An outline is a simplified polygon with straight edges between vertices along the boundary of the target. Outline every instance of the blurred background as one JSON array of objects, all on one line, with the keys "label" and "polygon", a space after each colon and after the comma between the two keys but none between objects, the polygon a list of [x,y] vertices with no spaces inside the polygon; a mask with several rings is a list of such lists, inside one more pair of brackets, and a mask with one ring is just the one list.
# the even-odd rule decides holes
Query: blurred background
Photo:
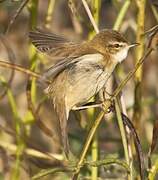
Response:
[{"label": "blurred background", "polygon": [[[68,162],[63,159],[63,155],[61,149],[61,141],[59,133],[59,123],[52,106],[51,100],[46,97],[42,90],[40,82],[30,78],[26,75],[19,72],[0,67],[0,179],[29,179],[34,175],[47,168],[57,168],[62,167]],[[42,73],[49,67],[55,63],[53,59],[37,51],[30,42],[28,35],[29,32],[37,27],[43,30],[53,32],[73,41],[83,41],[92,38],[95,32],[83,5],[82,1],[72,0],[22,0],[2,0],[0,3],[0,31],[1,35],[0,48],[0,60],[14,63],[37,72]],[[139,41],[142,45],[130,51],[127,59],[120,65],[116,69],[115,76],[118,83],[123,80],[136,63],[145,52],[150,38],[148,34],[144,36],[144,32],[157,25],[158,19],[158,2],[153,0],[87,0],[88,5],[100,30],[107,28],[119,30],[131,43]],[[142,69],[127,83],[122,92],[129,119],[133,122],[141,142],[145,158],[145,163],[148,168],[148,155],[150,155],[150,165],[158,164],[157,146],[158,118],[158,85],[157,81],[158,73],[158,54],[155,50],[147,59],[143,65]],[[105,116],[98,129],[97,135],[95,138],[94,145],[97,150],[98,159],[111,158],[116,158],[120,160],[124,160],[124,154],[120,132],[117,122],[116,116],[111,113]],[[68,123],[69,129],[69,138],[72,152],[78,157],[81,151],[91,125],[95,118],[95,113],[91,111],[71,112]],[[127,179],[127,175],[126,170],[117,165],[101,166],[97,171],[97,179]],[[54,173],[41,178],[42,179],[69,179],[72,173]],[[133,177],[139,177],[135,150],[132,149],[133,159]],[[92,170],[89,166],[82,171],[81,179],[91,179]],[[115,82],[111,77],[107,90],[111,94],[116,86]],[[87,154],[87,159],[91,160],[93,152],[92,147]],[[153,127],[155,127],[154,138],[154,146],[150,154],[153,135]],[[51,156],[56,155],[57,159]]]}]

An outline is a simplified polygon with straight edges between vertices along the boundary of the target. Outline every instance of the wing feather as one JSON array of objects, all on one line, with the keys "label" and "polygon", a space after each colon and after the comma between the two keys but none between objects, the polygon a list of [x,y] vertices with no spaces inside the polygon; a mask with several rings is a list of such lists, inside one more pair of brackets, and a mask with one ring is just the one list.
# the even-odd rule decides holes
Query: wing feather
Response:
[{"label": "wing feather", "polygon": [[50,55],[54,55],[52,53],[56,51],[58,51],[62,49],[63,52],[63,49],[68,49],[66,48],[70,49],[72,47],[76,46],[76,43],[71,42],[64,38],[53,33],[43,32],[42,30],[38,29],[35,30],[37,31],[31,31],[29,32],[29,36],[32,42],[37,49],[42,52],[52,54]]},{"label": "wing feather", "polygon": [[48,78],[49,79],[53,80],[57,75],[63,71],[69,66],[69,67],[76,63],[81,61],[85,61],[87,64],[87,61],[90,61],[92,64],[94,60],[94,63],[96,63],[96,61],[100,61],[101,58],[102,60],[102,55],[98,53],[96,54],[90,54],[84,55],[79,57],[77,56],[66,58],[62,60],[61,60],[56,64],[52,66],[48,69],[47,70],[43,75],[44,80]]}]

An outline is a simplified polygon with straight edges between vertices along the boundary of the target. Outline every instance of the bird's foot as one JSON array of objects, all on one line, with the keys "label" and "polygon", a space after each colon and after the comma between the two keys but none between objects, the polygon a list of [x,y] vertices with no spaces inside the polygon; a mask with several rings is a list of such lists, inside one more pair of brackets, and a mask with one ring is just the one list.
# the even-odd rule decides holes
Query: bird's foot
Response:
[{"label": "bird's foot", "polygon": [[102,103],[102,107],[101,105],[102,110],[106,112],[107,113],[109,113],[113,110],[111,109],[113,106],[113,101],[111,99],[107,99],[103,102]]}]

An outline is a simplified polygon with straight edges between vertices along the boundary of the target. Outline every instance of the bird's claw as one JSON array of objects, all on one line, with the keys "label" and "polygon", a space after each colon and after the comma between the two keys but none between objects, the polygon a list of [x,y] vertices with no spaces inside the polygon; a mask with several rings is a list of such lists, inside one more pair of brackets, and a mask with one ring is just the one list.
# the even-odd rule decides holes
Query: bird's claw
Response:
[{"label": "bird's claw", "polygon": [[101,109],[102,107],[103,111],[107,112],[105,113],[110,113],[112,111],[111,108],[113,105],[113,101],[110,99],[106,99],[103,103],[102,101]]}]

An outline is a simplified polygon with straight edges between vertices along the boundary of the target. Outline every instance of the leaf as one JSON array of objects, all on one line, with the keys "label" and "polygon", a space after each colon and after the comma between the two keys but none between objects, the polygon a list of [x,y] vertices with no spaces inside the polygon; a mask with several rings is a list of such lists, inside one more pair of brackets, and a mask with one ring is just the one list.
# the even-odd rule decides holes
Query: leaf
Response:
[{"label": "leaf", "polygon": [[152,154],[155,149],[157,144],[158,144],[158,121],[157,119],[154,123],[153,131],[152,140],[151,146],[150,149],[150,156]]},{"label": "leaf", "polygon": [[137,153],[138,158],[139,162],[138,160],[139,164],[139,168],[141,179],[144,179],[145,177],[145,169],[144,158],[142,149],[140,141],[136,131],[135,128],[130,120],[127,116],[122,113],[123,124],[124,123],[129,128],[134,139],[135,148]]}]

